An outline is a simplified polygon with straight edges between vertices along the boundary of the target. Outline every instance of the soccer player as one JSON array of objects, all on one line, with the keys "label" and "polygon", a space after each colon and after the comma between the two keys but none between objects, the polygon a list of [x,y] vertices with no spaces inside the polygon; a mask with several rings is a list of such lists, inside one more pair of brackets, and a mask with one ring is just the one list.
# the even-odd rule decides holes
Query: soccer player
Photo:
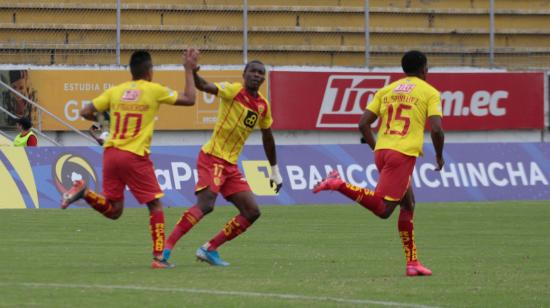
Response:
[{"label": "soccer player", "polygon": [[243,75],[244,84],[223,82],[219,83],[212,83],[208,82],[198,75],[198,68],[194,70],[194,79],[197,89],[221,97],[221,102],[218,112],[217,122],[210,140],[202,147],[197,160],[198,180],[195,190],[198,202],[193,206],[185,211],[167,240],[163,255],[165,262],[169,259],[171,252],[177,241],[207,214],[213,211],[218,192],[237,207],[239,214],[230,220],[220,232],[196,251],[196,257],[200,260],[216,266],[228,266],[229,263],[221,259],[217,250],[224,243],[233,239],[248,229],[260,217],[260,210],[246,180],[237,168],[237,160],[246,140],[257,124],[261,128],[263,144],[266,155],[271,166],[270,183],[275,192],[279,191],[282,185],[282,181],[277,164],[274,138],[271,129],[272,120],[270,106],[265,97],[258,91],[265,79],[266,69],[261,61],[251,61],[245,67]]},{"label": "soccer player", "polygon": [[[413,216],[415,200],[411,184],[411,177],[417,157],[422,154],[422,150],[425,124],[428,119],[431,127],[431,137],[436,155],[437,171],[441,170],[444,164],[443,154],[444,138],[440,97],[439,92],[425,81],[428,69],[426,56],[418,51],[408,51],[402,58],[402,67],[407,77],[394,82],[378,91],[362,116],[359,124],[359,128],[366,142],[374,152],[375,163],[380,174],[379,181],[374,191],[352,185],[343,181],[336,170],[332,172],[314,187],[314,193],[326,190],[338,191],[371,211],[380,218],[386,219],[391,215],[397,205],[400,205],[400,213],[398,221],[398,230],[405,251],[407,276],[431,275],[432,271],[425,267],[418,261],[413,230]],[[377,140],[373,136],[371,125],[379,117],[381,122]]]},{"label": "soccer player", "polygon": [[104,143],[103,168],[103,177],[102,181],[104,196],[88,189],[83,181],[75,181],[72,188],[64,194],[61,208],[64,209],[77,200],[83,198],[94,209],[108,218],[116,220],[123,214],[124,189],[127,185],[139,203],[147,204],[150,215],[150,230],[153,242],[153,268],[169,268],[173,266],[162,260],[161,256],[164,246],[165,239],[163,207],[160,198],[164,195],[156,179],[153,164],[149,156],[155,121],[160,104],[168,104],[186,106],[194,105],[196,93],[193,83],[193,69],[197,67],[198,51],[194,49],[188,49],[183,56],[183,63],[185,70],[185,91],[177,92],[153,82],[153,65],[151,55],[145,51],[137,51],[132,54],[130,61],[132,80],[110,88],[80,111],[80,115],[89,121],[97,121],[97,112],[111,111],[110,136]]}]

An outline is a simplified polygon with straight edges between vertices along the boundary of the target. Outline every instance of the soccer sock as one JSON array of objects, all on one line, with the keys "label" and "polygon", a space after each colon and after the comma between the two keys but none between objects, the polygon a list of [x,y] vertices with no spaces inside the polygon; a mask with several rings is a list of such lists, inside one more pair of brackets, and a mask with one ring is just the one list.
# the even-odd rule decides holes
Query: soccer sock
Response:
[{"label": "soccer sock", "polygon": [[94,192],[93,190],[87,189],[84,195],[85,201],[95,210],[102,214],[106,217],[111,218],[114,213],[112,204],[103,196]]},{"label": "soccer sock", "polygon": [[164,214],[162,210],[155,210],[150,213],[149,229],[152,237],[153,245],[153,255],[156,257],[161,256],[164,248],[165,238],[165,233]]},{"label": "soccer sock", "polygon": [[208,251],[217,250],[217,248],[226,242],[231,240],[247,230],[247,228],[251,226],[252,223],[248,221],[245,217],[241,215],[237,215],[229,221],[225,225],[223,230],[221,231],[213,238],[208,242]]},{"label": "soccer sock", "polygon": [[414,237],[413,215],[413,211],[406,209],[401,208],[399,217],[398,222],[398,227],[399,233],[404,249],[406,259],[407,263],[417,261],[417,255]]},{"label": "soccer sock", "polygon": [[175,245],[180,238],[184,235],[197,223],[202,219],[203,213],[197,205],[193,206],[186,211],[184,213],[180,219],[175,226],[166,243],[165,248],[171,250],[172,250]]},{"label": "soccer sock", "polygon": [[366,188],[361,188],[348,183],[344,183],[337,190],[349,198],[360,204],[364,207],[368,209],[376,215],[379,216],[383,215],[386,209],[383,199],[375,194],[374,191],[370,190]]}]

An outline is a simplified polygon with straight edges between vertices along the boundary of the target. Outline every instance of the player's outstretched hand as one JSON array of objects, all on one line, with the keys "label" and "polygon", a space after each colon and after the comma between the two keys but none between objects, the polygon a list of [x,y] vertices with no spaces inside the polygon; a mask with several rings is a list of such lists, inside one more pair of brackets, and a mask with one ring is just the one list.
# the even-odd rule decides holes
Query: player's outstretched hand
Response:
[{"label": "player's outstretched hand", "polygon": [[273,165],[275,166],[271,166],[271,172],[272,170],[270,177],[270,187],[274,189],[275,193],[278,193],[282,187],[283,184],[282,183],[283,181],[279,171],[279,169],[277,165]]},{"label": "player's outstretched hand", "polygon": [[436,157],[436,160],[437,166],[435,170],[438,171],[442,170],[443,166],[444,166],[445,162],[442,156],[440,157]]},{"label": "player's outstretched hand", "polygon": [[270,182],[271,188],[273,188],[276,194],[277,193],[278,193],[282,187],[282,182],[278,183],[271,179],[270,178]]},{"label": "player's outstretched hand", "polygon": [[195,70],[198,66],[199,51],[197,49],[193,48],[189,48],[183,52],[183,64],[185,68],[186,69]]},{"label": "player's outstretched hand", "polygon": [[93,123],[89,129],[89,131],[93,132],[97,132],[100,131],[101,125],[97,123]]}]

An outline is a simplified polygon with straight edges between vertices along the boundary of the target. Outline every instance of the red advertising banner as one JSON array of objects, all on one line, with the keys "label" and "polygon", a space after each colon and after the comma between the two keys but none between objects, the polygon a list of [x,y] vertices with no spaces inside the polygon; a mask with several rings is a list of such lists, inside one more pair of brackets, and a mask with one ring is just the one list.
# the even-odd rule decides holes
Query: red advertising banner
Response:
[{"label": "red advertising banner", "polygon": [[[443,121],[445,130],[455,130],[541,129],[544,127],[544,72],[517,73],[513,72],[491,73],[476,72],[474,73],[429,73],[427,81],[441,92],[442,106],[444,117]],[[401,73],[314,72],[284,71],[270,71],[270,96],[273,104],[274,128],[284,130],[303,130],[324,129],[329,130],[356,129],[361,115],[366,106],[372,99],[377,90],[405,76]]]}]

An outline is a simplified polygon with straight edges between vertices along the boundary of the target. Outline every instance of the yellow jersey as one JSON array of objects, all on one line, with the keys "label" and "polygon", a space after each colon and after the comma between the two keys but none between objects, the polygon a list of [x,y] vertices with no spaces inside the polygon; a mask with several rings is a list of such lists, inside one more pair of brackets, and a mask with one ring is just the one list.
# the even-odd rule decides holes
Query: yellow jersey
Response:
[{"label": "yellow jersey", "polygon": [[255,127],[258,126],[263,129],[271,128],[273,120],[271,114],[270,106],[266,98],[258,92],[258,97],[254,97],[248,93],[241,83],[233,83],[223,82],[215,84],[218,89],[217,97],[220,97],[221,101],[217,117],[217,121],[210,140],[202,147],[202,151],[208,154],[215,156],[233,164],[237,163],[238,157],[243,147],[245,142]]},{"label": "yellow jersey", "polygon": [[175,104],[179,93],[157,83],[150,82],[143,80],[126,82],[110,88],[92,101],[95,108],[100,112],[110,109],[110,132],[109,137],[104,144],[104,148],[114,147],[137,154],[141,156],[150,153],[150,146],[154,129],[155,119],[157,115],[160,104]]},{"label": "yellow jersey", "polygon": [[440,94],[436,89],[420,78],[414,77],[407,77],[394,82],[378,91],[375,95],[372,101],[368,104],[367,109],[377,115],[380,121],[380,128],[378,132],[375,150],[382,149],[391,149],[407,155],[416,157],[422,154],[422,149],[424,138],[424,134],[427,118],[431,116],[442,116]]}]

